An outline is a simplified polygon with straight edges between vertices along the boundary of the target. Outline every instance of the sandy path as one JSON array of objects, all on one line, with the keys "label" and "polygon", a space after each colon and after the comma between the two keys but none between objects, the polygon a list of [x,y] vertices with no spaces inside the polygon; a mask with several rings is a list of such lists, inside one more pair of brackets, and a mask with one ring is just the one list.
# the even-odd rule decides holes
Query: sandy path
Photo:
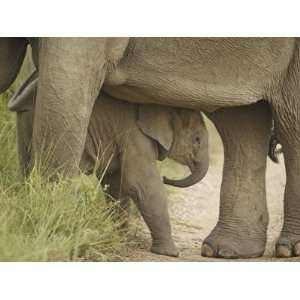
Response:
[{"label": "sandy path", "polygon": [[[219,154],[214,156],[214,162],[204,180],[200,183],[192,187],[185,189],[170,190],[169,203],[174,239],[181,253],[179,258],[172,258],[164,256],[155,255],[149,252],[150,243],[149,245],[150,237],[148,231],[143,222],[139,222],[137,232],[137,236],[141,241],[141,248],[137,249],[130,258],[131,261],[218,261],[222,259],[208,259],[201,256],[201,244],[203,240],[209,233],[216,223],[218,215],[219,197],[223,159],[222,155]],[[283,161],[281,160],[280,164],[275,164],[268,160],[267,173],[267,198],[270,218],[268,234],[268,242],[264,257],[256,260],[276,260],[272,257],[274,250],[274,245],[280,231],[282,223],[283,197],[285,178],[285,174]]]}]

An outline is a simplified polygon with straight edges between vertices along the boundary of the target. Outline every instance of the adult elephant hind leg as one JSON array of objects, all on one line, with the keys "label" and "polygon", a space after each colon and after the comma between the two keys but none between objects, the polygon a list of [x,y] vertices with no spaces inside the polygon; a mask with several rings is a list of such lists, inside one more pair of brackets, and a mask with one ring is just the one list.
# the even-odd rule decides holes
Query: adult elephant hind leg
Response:
[{"label": "adult elephant hind leg", "polygon": [[286,183],[284,197],[284,220],[282,230],[279,238],[276,244],[276,256],[281,257],[285,257],[300,256],[300,80],[300,67],[299,56],[300,52],[298,49],[298,57],[295,57],[289,67],[286,78],[283,84],[283,87],[278,94],[272,98],[272,105],[275,122],[276,132],[283,148],[286,172]]},{"label": "adult elephant hind leg", "polygon": [[276,245],[276,256],[283,257],[300,256],[300,176],[300,129],[299,125],[300,110],[296,109],[293,113],[289,114],[290,121],[286,122],[281,119],[287,117],[282,115],[282,110],[276,114],[276,124],[278,135],[283,146],[283,150],[284,154],[286,171],[286,183],[284,197],[284,221],[281,233]]},{"label": "adult elephant hind leg", "polygon": [[265,249],[268,220],[268,215],[266,202],[265,181],[266,162],[271,126],[271,114],[268,105],[262,101],[253,105],[241,107],[223,109],[215,112],[209,116],[215,124],[221,136],[224,147],[224,156],[223,179],[221,189],[219,219],[215,227],[210,234],[204,241],[202,247],[202,255],[209,257],[236,258],[246,258],[257,257],[263,255]]}]

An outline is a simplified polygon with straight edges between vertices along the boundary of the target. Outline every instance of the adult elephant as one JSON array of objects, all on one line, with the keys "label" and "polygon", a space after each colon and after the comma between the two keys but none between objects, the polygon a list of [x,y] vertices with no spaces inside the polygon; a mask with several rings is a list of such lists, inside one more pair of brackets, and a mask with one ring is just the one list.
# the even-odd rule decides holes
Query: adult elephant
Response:
[{"label": "adult elephant", "polygon": [[[89,121],[94,102],[101,88],[115,98],[136,102],[160,104],[202,110],[209,113],[221,135],[225,150],[225,158],[221,197],[220,215],[217,225],[204,242],[202,248],[203,255],[221,257],[254,257],[262,255],[265,247],[268,218],[265,195],[265,172],[268,143],[272,115],[275,121],[278,136],[283,145],[287,175],[285,198],[284,225],[276,247],[277,256],[300,256],[300,188],[298,183],[300,179],[300,127],[298,123],[300,115],[299,86],[300,72],[299,50],[300,40],[292,38],[43,38],[38,41],[32,40],[34,45],[38,45],[33,52],[38,59],[39,81],[36,102],[36,109],[34,135],[34,149],[38,158],[47,153],[50,168],[59,168],[68,175],[75,174],[82,154]],[[269,105],[264,102],[256,103],[263,98]]]}]

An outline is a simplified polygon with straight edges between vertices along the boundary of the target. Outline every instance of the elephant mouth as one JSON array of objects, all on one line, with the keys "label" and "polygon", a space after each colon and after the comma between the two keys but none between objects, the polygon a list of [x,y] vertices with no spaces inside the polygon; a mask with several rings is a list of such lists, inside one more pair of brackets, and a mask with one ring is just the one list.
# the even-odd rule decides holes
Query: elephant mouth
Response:
[{"label": "elephant mouth", "polygon": [[189,187],[201,181],[205,176],[208,170],[208,160],[205,160],[205,162],[198,162],[191,164],[190,165],[191,174],[186,177],[182,179],[170,179],[166,177],[163,177],[163,183],[166,184],[173,186],[182,188]]}]

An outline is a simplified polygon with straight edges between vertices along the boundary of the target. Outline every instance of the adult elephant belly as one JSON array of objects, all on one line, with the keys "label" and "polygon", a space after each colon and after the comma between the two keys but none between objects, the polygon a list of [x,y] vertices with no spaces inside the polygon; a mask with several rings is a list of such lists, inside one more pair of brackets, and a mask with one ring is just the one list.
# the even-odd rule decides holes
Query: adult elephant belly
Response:
[{"label": "adult elephant belly", "polygon": [[132,38],[129,44],[127,54],[120,62],[115,70],[108,74],[103,87],[104,91],[117,98],[133,102],[152,103],[204,110],[210,112],[222,107],[246,105],[265,98],[271,85],[277,85],[276,81],[287,68],[294,52],[294,40],[286,38],[159,38]]}]

